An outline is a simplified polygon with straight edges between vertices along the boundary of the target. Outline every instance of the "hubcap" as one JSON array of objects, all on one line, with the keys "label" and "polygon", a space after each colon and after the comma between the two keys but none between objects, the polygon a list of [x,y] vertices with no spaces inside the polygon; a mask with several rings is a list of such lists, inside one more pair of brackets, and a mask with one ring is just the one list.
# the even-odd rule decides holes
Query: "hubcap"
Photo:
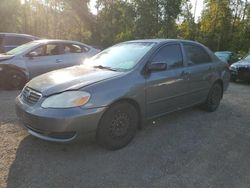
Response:
[{"label": "hubcap", "polygon": [[19,76],[15,74],[13,74],[12,77],[11,81],[11,85],[16,88],[20,87],[22,80],[23,79]]},{"label": "hubcap", "polygon": [[129,116],[125,113],[121,112],[117,112],[114,117],[112,121],[111,122],[110,130],[109,131],[112,138],[120,138],[126,135],[128,131],[130,120],[129,121]]}]

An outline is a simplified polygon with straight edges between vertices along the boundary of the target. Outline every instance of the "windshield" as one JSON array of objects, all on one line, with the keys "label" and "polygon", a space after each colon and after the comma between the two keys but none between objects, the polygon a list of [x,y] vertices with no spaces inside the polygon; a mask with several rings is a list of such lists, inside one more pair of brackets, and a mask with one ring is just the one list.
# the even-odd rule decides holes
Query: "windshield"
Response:
[{"label": "windshield", "polygon": [[7,52],[4,54],[11,55],[15,55],[20,54],[30,49],[31,48],[32,48],[38,44],[40,43],[36,42],[30,42],[25,44],[24,44]]},{"label": "windshield", "polygon": [[85,61],[84,64],[85,65],[93,67],[107,69],[117,71],[127,71],[133,69],[136,65],[142,58],[155,44],[156,43],[148,42],[132,42],[130,43],[125,43],[116,45],[105,50],[101,52],[92,58]]},{"label": "windshield", "polygon": [[250,54],[243,59],[247,60],[250,60]]}]

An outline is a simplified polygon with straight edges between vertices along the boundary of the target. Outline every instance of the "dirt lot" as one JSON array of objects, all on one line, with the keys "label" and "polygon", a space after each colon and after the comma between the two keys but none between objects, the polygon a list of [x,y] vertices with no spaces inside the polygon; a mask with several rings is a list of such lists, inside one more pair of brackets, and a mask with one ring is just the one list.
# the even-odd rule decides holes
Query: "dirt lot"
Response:
[{"label": "dirt lot", "polygon": [[218,111],[214,113],[207,113],[195,108],[172,114],[156,120],[154,125],[151,121],[145,126],[143,130],[138,132],[137,136],[130,145],[121,150],[112,152],[100,148],[95,142],[91,134],[81,143],[61,144],[50,143],[39,140],[30,136],[18,126],[18,122],[14,112],[14,99],[19,92],[0,91],[0,187],[72,187],[150,187],[221,187],[230,188],[228,187],[246,188],[250,187],[250,84],[239,83],[241,84],[232,84],[226,94]]}]

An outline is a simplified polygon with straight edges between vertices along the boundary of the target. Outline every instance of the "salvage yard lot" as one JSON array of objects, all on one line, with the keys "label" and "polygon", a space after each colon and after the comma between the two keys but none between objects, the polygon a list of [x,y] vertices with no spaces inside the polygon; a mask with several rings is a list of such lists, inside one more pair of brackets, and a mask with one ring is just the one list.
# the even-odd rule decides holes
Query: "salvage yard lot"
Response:
[{"label": "salvage yard lot", "polygon": [[65,144],[48,143],[37,139],[30,136],[18,126],[18,121],[14,112],[14,99],[19,92],[15,91],[0,91],[0,187],[81,187],[179,187],[240,187],[250,187],[250,85],[246,83],[231,84],[223,99],[219,111],[212,113],[207,113],[195,108],[190,109],[168,115],[155,120],[155,124],[149,121],[142,131],[138,131],[136,138],[126,147],[117,151],[108,151],[99,147],[95,142],[93,134],[88,135],[82,142]]}]

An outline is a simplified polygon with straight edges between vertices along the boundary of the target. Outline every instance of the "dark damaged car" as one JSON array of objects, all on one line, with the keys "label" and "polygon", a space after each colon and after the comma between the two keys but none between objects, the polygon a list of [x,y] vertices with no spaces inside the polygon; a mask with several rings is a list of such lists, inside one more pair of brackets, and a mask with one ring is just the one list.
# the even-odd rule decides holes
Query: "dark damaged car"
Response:
[{"label": "dark damaged car", "polygon": [[248,55],[238,62],[235,63],[230,66],[231,77],[231,81],[236,82],[237,80],[250,81],[250,54]]},{"label": "dark damaged car", "polygon": [[45,74],[30,81],[16,99],[16,112],[22,123],[31,135],[47,141],[66,142],[82,137],[89,132],[95,131],[97,142],[108,149],[118,149],[127,145],[135,135],[138,128],[142,126],[144,121],[176,111],[196,105],[200,105],[205,111],[214,112],[218,107],[229,82],[230,76],[228,65],[217,58],[208,48],[197,42],[178,40],[156,39],[158,40],[147,40],[131,41],[118,44],[103,51],[92,58],[85,61],[84,65],[64,69]]}]

